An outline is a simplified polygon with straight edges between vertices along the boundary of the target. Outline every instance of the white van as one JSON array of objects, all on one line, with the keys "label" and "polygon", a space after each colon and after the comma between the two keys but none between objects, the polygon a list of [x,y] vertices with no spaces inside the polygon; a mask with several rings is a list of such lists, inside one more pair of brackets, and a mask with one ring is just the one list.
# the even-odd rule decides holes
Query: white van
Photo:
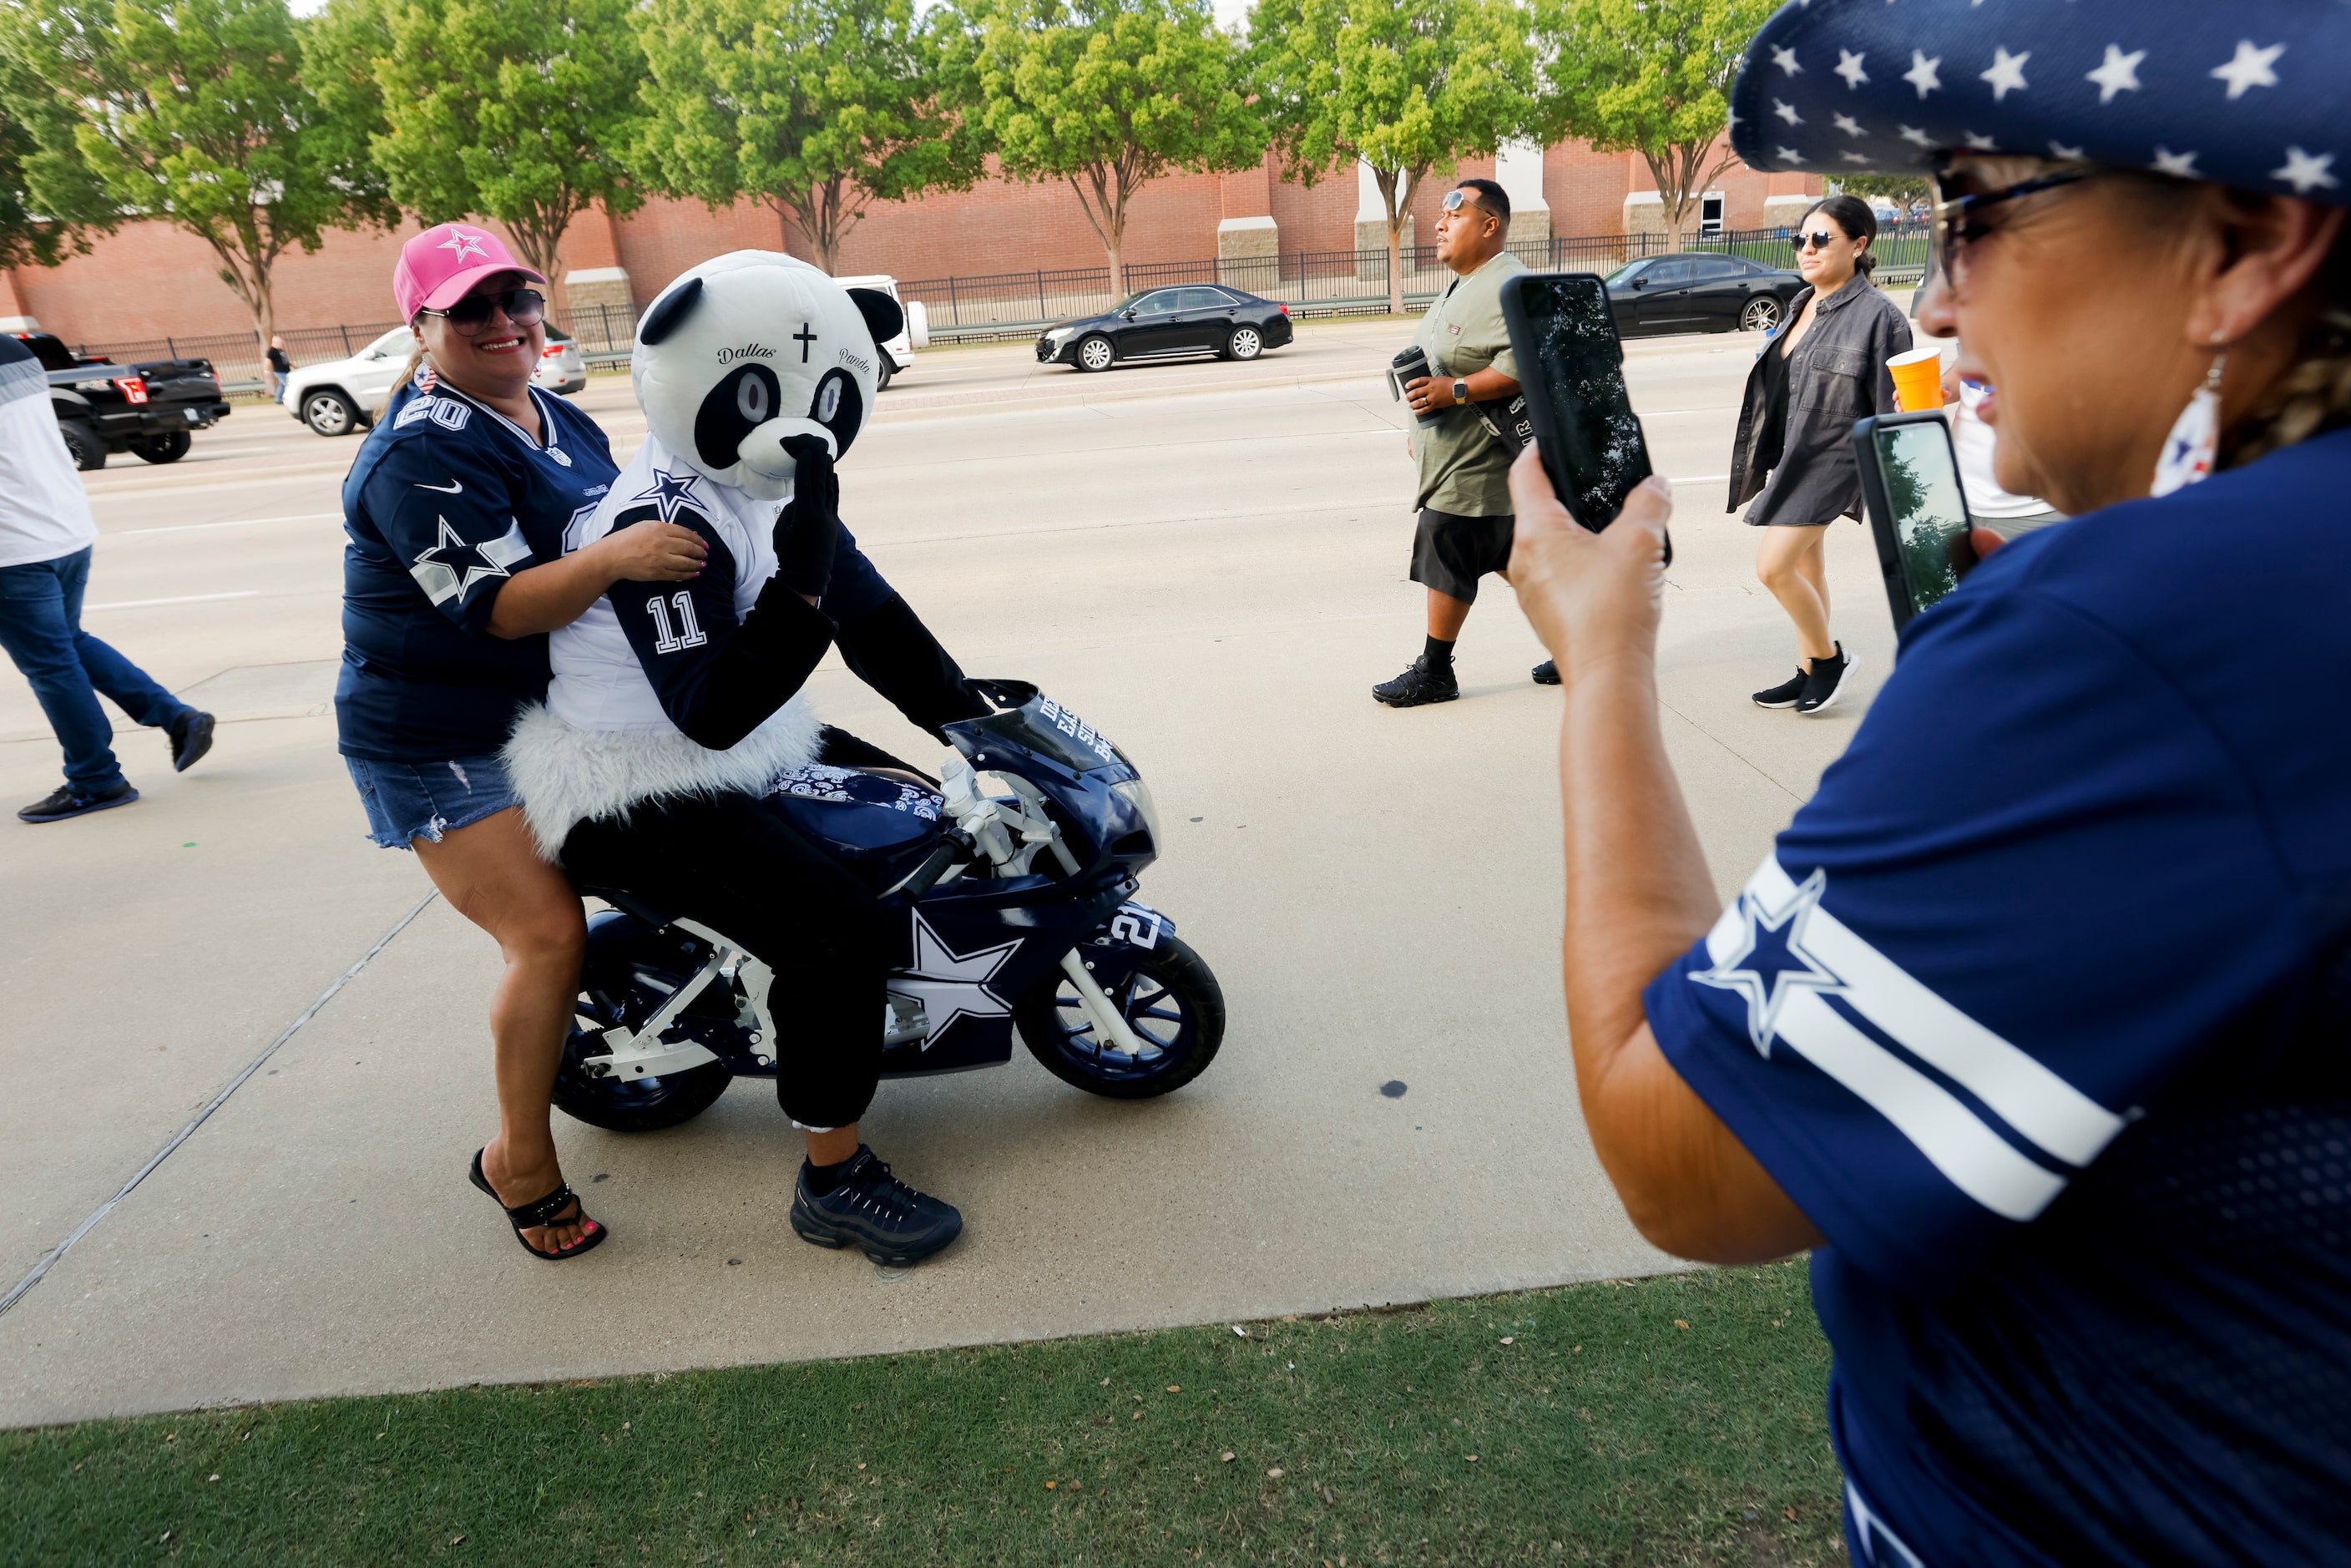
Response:
[{"label": "white van", "polygon": [[901,299],[896,280],[891,275],[869,275],[838,277],[834,280],[844,287],[862,287],[883,292],[900,303],[905,320],[902,333],[881,345],[884,352],[876,391],[886,389],[896,373],[911,368],[914,351],[927,347],[927,323],[925,308],[922,302]]},{"label": "white van", "polygon": [[[350,358],[299,367],[288,373],[284,402],[291,414],[319,435],[336,438],[372,423],[387,405],[399,375],[413,349],[413,335],[406,326],[391,329]],[[569,395],[586,386],[586,365],[571,338],[549,322],[546,329],[547,341],[532,376],[533,382],[549,391]]]}]

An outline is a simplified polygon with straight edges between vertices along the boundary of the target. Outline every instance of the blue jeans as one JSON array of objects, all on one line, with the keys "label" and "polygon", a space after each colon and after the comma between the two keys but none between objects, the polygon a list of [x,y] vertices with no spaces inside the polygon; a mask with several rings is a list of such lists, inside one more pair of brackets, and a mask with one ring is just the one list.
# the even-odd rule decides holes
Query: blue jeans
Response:
[{"label": "blue jeans", "polygon": [[80,630],[79,619],[92,553],[88,548],[56,559],[0,568],[0,646],[28,681],[65,752],[66,780],[78,791],[89,794],[110,789],[126,782],[110,747],[111,723],[96,698],[102,692],[139,725],[167,727],[190,709],[114,649]]}]

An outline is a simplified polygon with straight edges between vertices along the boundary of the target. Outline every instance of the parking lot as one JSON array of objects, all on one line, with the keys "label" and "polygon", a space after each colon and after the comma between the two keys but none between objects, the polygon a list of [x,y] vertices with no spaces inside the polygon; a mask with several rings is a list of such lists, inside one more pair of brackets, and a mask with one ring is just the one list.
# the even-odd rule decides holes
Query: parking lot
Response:
[{"label": "parking lot", "polygon": [[[647,1137],[559,1125],[569,1174],[615,1236],[590,1261],[550,1270],[522,1259],[464,1166],[495,1124],[484,1010],[497,963],[491,943],[435,899],[412,856],[373,849],[333,745],[343,475],[359,443],[315,438],[276,407],[244,405],[172,466],[121,458],[87,478],[100,528],[86,624],[223,721],[213,756],[176,777],[154,732],[120,738],[139,805],[56,827],[0,826],[9,1096],[0,1103],[0,1289],[16,1281],[97,1210],[339,978],[365,966],[0,1322],[0,1424],[236,1400],[830,1355],[1422,1299],[1658,1269],[1603,1182],[1582,1131],[1563,1037],[1557,964],[1556,692],[1526,680],[1541,652],[1501,584],[1491,583],[1461,643],[1462,702],[1394,713],[1366,695],[1420,648],[1422,590],[1407,580],[1411,471],[1379,369],[1411,329],[1386,319],[1306,325],[1296,345],[1244,366],[1199,361],[1088,375],[1035,365],[1028,344],[928,352],[892,389],[841,469],[843,514],[870,554],[973,673],[1032,679],[1118,740],[1147,773],[1174,837],[1143,890],[1218,972],[1231,1017],[1222,1057],[1199,1082],[1160,1103],[1093,1101],[1020,1056],[1005,1071],[885,1084],[867,1127],[902,1172],[965,1208],[967,1239],[904,1280],[798,1242],[784,1224],[796,1143],[765,1084],[741,1083],[698,1122]],[[1865,702],[1812,719],[1753,709],[1746,694],[1787,674],[1793,636],[1751,574],[1753,536],[1722,505],[1736,401],[1760,337],[1638,340],[1626,362],[1657,467],[1677,482],[1662,675],[1669,745],[1725,893],[1738,885],[1848,737]],[[1840,524],[1828,550],[1840,626],[1865,699],[1888,669],[1892,636],[1865,530]],[[28,802],[57,782],[57,750],[25,685],[0,680],[0,799]],[[936,749],[831,660],[811,688],[825,716],[914,758]],[[622,376],[599,376],[580,396],[624,462],[644,433]]]}]

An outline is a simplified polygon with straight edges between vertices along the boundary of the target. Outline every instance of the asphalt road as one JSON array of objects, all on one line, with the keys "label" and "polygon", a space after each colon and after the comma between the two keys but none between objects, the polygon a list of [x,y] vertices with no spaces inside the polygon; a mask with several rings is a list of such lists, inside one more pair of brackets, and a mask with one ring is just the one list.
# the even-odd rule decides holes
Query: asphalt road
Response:
[{"label": "asphalt road", "polygon": [[[562,1270],[525,1260],[463,1168],[494,1124],[484,1009],[497,965],[490,942],[435,900],[385,942],[430,890],[413,858],[368,844],[327,708],[339,647],[339,482],[358,444],[316,439],[275,408],[246,406],[169,468],[122,458],[88,481],[101,528],[86,625],[224,720],[213,757],[175,777],[156,733],[120,737],[140,804],[66,825],[0,827],[1,1058],[12,1092],[0,1101],[0,1290],[79,1228],[355,964],[359,972],[0,1321],[0,1423],[20,1424],[226,1401],[831,1355],[1419,1299],[1656,1270],[1591,1159],[1569,1074],[1557,977],[1556,694],[1526,680],[1541,653],[1501,584],[1479,602],[1460,648],[1463,702],[1396,714],[1366,695],[1419,649],[1421,591],[1408,581],[1410,467],[1378,370],[1409,329],[1386,320],[1308,325],[1297,345],[1247,366],[1193,361],[1089,376],[1036,367],[1026,345],[932,352],[896,384],[841,469],[844,513],[874,559],[974,672],[1033,679],[1111,734],[1144,767],[1175,836],[1144,887],[1219,974],[1232,1019],[1218,1063],[1180,1094],[1141,1105],[1092,1101],[1022,1056],[1006,1071],[884,1085],[867,1130],[903,1173],[964,1207],[967,1239],[904,1280],[799,1243],[784,1225],[795,1141],[764,1084],[741,1084],[694,1124],[633,1138],[558,1121],[568,1168],[614,1240]],[[1862,702],[1813,720],[1753,709],[1746,694],[1785,675],[1793,637],[1751,575],[1752,535],[1721,509],[1730,424],[1757,339],[1712,337],[1633,344],[1629,381],[1679,508],[1661,666],[1669,744],[1721,888],[1736,887],[1849,736]],[[1886,671],[1892,640],[1864,531],[1839,527],[1830,570],[1864,699]],[[26,687],[0,678],[0,801],[33,800],[56,782],[57,757]],[[914,758],[934,748],[832,662],[812,685],[827,716]],[[643,428],[620,377],[581,394],[625,459]]]}]

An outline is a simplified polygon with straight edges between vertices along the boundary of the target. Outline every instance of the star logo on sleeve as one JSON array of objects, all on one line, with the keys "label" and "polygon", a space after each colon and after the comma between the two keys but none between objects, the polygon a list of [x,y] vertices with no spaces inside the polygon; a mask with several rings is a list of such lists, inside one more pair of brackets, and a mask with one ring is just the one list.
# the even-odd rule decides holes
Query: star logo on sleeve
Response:
[{"label": "star logo on sleeve", "polygon": [[1750,892],[1741,892],[1737,908],[1744,927],[1737,946],[1707,969],[1690,971],[1687,977],[1696,983],[1739,993],[1747,999],[1750,1037],[1759,1053],[1768,1061],[1779,1015],[1788,998],[1801,989],[1830,994],[1844,988],[1844,982],[1804,946],[1805,925],[1825,890],[1825,871],[1815,870],[1784,907],[1775,911],[1765,907]]},{"label": "star logo on sleeve", "polygon": [[653,501],[659,510],[661,520],[665,523],[674,522],[676,513],[681,507],[690,506],[701,511],[702,504],[695,493],[695,476],[691,473],[680,476],[655,468],[652,487],[632,497],[632,501]]},{"label": "star logo on sleeve", "polygon": [[439,605],[453,598],[463,602],[472,588],[481,581],[509,577],[514,565],[532,559],[532,553],[517,522],[511,522],[506,535],[480,545],[468,544],[444,517],[437,517],[438,541],[417,556],[410,570],[433,604]]},{"label": "star logo on sleeve", "polygon": [[923,1048],[925,1051],[961,1018],[988,1019],[1008,1017],[1011,1009],[987,984],[1021,946],[1021,938],[967,954],[956,954],[939,936],[918,909],[913,912],[913,966],[890,975],[886,989],[914,998],[925,1006],[929,1029]]}]

